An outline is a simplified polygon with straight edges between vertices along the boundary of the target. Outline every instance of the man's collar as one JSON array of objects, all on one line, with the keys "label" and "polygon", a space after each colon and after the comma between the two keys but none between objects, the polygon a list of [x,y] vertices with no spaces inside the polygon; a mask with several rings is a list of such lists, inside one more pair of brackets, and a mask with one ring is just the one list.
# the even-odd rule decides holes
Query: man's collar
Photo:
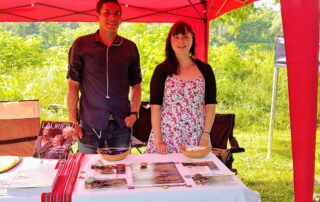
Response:
[{"label": "man's collar", "polygon": [[[112,44],[112,46],[120,46],[122,43],[123,42],[123,38],[121,36],[117,35],[116,36]],[[99,30],[97,30],[95,34],[95,41],[100,43],[103,44],[104,44],[101,38],[100,39]]]}]

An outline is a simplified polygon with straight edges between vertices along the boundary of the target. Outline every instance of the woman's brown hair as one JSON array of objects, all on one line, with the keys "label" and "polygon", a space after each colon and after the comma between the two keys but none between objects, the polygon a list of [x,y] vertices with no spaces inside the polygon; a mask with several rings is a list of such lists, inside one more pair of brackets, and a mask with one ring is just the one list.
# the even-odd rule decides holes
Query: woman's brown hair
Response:
[{"label": "woman's brown hair", "polygon": [[195,36],[194,32],[191,26],[187,23],[182,21],[178,21],[172,26],[169,32],[166,40],[165,55],[165,59],[163,62],[164,66],[165,64],[166,70],[168,75],[178,74],[178,69],[179,63],[175,55],[175,53],[171,45],[171,37],[176,35],[181,34],[185,35],[188,32],[190,32],[192,36],[192,46],[190,49],[190,54],[191,58],[193,58],[195,54],[195,47],[196,43]]}]

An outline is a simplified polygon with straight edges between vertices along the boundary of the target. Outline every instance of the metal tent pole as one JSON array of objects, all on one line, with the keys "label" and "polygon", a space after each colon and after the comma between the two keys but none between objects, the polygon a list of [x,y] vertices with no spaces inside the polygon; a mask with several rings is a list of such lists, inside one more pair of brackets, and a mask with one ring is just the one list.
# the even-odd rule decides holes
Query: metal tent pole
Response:
[{"label": "metal tent pole", "polygon": [[279,68],[280,67],[276,66],[274,68],[273,82],[272,99],[271,105],[270,120],[269,129],[268,142],[267,155],[267,159],[268,161],[271,157],[271,149],[273,136],[274,122],[275,111],[276,103],[277,90],[278,84],[278,76]]}]

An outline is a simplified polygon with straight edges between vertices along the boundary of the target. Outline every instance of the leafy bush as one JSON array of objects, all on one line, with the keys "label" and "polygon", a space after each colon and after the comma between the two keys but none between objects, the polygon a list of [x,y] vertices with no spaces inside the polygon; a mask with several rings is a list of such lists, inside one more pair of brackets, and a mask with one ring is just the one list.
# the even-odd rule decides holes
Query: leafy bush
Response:
[{"label": "leafy bush", "polygon": [[[93,32],[98,28],[96,23],[79,23],[75,25],[60,23],[38,23],[21,26],[18,22],[17,27],[22,27],[27,34],[14,34],[11,30],[19,29],[12,25],[0,26],[0,94],[1,100],[39,99],[42,107],[41,114],[42,119],[54,119],[59,120],[67,118],[65,103],[67,83],[66,79],[68,50],[76,37]],[[209,50],[209,62],[214,70],[217,82],[218,100],[217,111],[223,113],[231,112],[237,114],[236,126],[240,128],[255,128],[263,130],[268,130],[270,113],[273,73],[273,50],[266,49],[264,45],[251,45],[248,49],[242,50],[237,43],[224,41],[218,45],[210,45]],[[120,34],[132,40],[137,44],[140,54],[143,79],[142,86],[143,91],[142,100],[148,101],[150,92],[149,85],[154,69],[164,58],[165,39],[170,28],[170,24],[139,24],[123,23],[120,27]],[[289,129],[288,94],[286,69],[282,68],[279,72],[275,127],[281,129]],[[45,31],[53,30],[50,26],[61,31],[55,32],[55,37],[49,36]],[[54,40],[55,42],[45,42],[45,40]],[[51,107],[57,105],[61,108]],[[5,29],[10,26],[10,30]]]},{"label": "leafy bush", "polygon": [[[253,126],[260,129],[267,129],[269,124],[269,120],[271,104],[272,83],[273,75],[273,51],[267,50],[260,46],[251,46],[247,51],[243,52],[239,51],[238,47],[233,43],[229,43],[221,46],[212,46],[209,50],[209,62],[214,70],[217,82],[217,88],[218,100],[217,111],[221,113],[235,113],[237,118],[237,126],[246,128]],[[287,80],[283,78],[287,75],[280,74],[279,81],[278,100],[277,107],[277,115],[282,114],[278,117],[288,117],[287,95],[286,97],[287,88],[284,84]],[[281,122],[277,122],[277,127],[284,128],[288,128],[288,118],[282,118]]]}]

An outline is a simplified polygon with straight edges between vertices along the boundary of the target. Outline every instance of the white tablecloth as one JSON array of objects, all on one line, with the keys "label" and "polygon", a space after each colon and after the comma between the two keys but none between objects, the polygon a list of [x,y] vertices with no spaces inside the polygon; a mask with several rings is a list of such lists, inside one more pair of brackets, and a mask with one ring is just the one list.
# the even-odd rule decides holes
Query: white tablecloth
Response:
[{"label": "white tablecloth", "polygon": [[[72,199],[73,202],[97,202],[101,201],[106,202],[139,202],[143,201],[152,202],[208,202],[206,201],[215,202],[259,202],[260,198],[259,194],[245,186],[237,176],[232,176],[232,182],[220,183],[212,185],[197,185],[190,179],[185,177],[183,168],[180,164],[176,164],[180,172],[185,178],[186,183],[192,187],[183,186],[171,187],[166,189],[159,187],[137,187],[133,189],[121,188],[115,188],[99,190],[87,190],[84,186],[84,179],[78,179],[75,186]],[[220,171],[218,172],[226,173],[230,172],[214,155],[210,154],[203,158],[197,159],[191,159],[186,157],[182,154],[169,154],[165,155],[153,154],[143,154],[141,155],[130,155],[125,159],[116,163],[126,164],[144,162],[171,162],[212,161],[217,165]],[[10,171],[2,174],[0,174],[0,184],[11,179],[19,169],[29,168],[35,166],[39,166],[41,160],[27,157],[16,167]],[[0,196],[0,201],[24,202],[33,201],[40,201],[40,193],[36,193],[25,196],[21,195],[17,196],[8,195],[4,196]],[[99,159],[101,159],[99,155],[86,155],[82,161],[80,170],[87,170]],[[54,165],[55,160],[45,160],[41,163]],[[108,162],[103,159],[103,164],[115,164],[115,162]]]}]

